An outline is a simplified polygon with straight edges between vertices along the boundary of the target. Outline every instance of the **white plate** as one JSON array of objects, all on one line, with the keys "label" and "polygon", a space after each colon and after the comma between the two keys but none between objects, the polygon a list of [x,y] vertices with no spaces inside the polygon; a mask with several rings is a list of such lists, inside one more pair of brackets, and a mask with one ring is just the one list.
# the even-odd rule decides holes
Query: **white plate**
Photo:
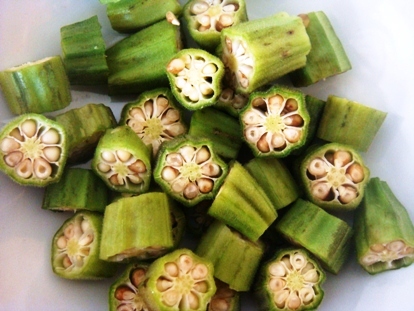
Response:
[{"label": "white plate", "polygon": [[[332,94],[348,98],[389,113],[369,151],[363,155],[373,175],[386,180],[414,219],[414,176],[413,172],[414,146],[412,138],[414,114],[413,103],[414,43],[412,13],[414,9],[414,3],[403,0],[351,0],[347,1],[333,0],[277,0],[246,0],[250,19],[262,17],[281,11],[296,14],[322,10],[328,15],[352,62],[353,70],[305,89],[307,93],[323,99]],[[17,185],[0,173],[0,310],[107,310],[107,291],[113,280],[98,282],[80,282],[63,280],[53,275],[50,265],[50,250],[51,238],[67,216],[41,210],[42,190]],[[97,14],[103,27],[102,31],[109,47],[120,37],[110,27],[103,5],[97,0],[84,1],[66,0],[2,1],[0,11],[0,70],[60,53],[60,27],[82,20]],[[413,310],[414,266],[371,276],[362,271],[353,255],[337,276],[329,274],[324,285],[326,295],[319,310],[369,310]],[[122,103],[114,103],[104,94],[74,90],[71,108],[91,102],[102,102],[112,106],[117,117]],[[0,122],[4,122],[12,117],[2,97],[0,97]],[[249,297],[244,297],[243,310],[258,310],[256,306]]]}]

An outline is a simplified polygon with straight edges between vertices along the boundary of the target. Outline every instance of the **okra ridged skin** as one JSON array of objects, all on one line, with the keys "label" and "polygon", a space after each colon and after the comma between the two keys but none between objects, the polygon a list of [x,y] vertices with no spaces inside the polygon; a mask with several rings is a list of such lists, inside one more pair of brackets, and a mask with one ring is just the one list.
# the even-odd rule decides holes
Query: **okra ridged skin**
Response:
[{"label": "okra ridged skin", "polygon": [[110,95],[138,94],[148,90],[163,86],[168,88],[169,84],[168,79],[165,73],[165,68],[168,62],[182,47],[180,27],[173,25],[167,21],[163,20],[145,28],[123,39],[107,49],[106,53],[109,70],[108,85],[108,91]]},{"label": "okra ridged skin", "polygon": [[305,14],[302,14],[306,28],[307,33],[310,39],[312,48],[307,57],[307,61],[305,66],[289,74],[289,77],[295,87],[305,87],[332,76],[340,74],[352,69],[351,63],[342,44],[326,14],[322,10]]},{"label": "okra ridged skin", "polygon": [[7,105],[12,113],[16,115],[20,115],[26,113],[43,113],[56,111],[64,108],[68,106],[72,99],[70,91],[70,83],[61,56],[57,55],[38,60],[34,62],[30,62],[4,70],[0,72],[0,86],[5,97]]},{"label": "okra ridged skin", "polygon": [[369,182],[366,188],[364,198],[359,207],[354,215],[355,241],[357,257],[358,261],[362,268],[370,274],[375,274],[390,270],[394,270],[411,265],[414,261],[414,225],[404,205],[399,201],[386,181],[384,181],[377,177],[373,177]]}]

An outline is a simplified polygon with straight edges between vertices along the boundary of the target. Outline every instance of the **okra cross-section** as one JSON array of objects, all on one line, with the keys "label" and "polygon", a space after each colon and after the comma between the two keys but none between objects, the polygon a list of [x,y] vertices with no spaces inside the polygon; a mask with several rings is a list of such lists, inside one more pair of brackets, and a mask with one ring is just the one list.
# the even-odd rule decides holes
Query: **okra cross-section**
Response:
[{"label": "okra cross-section", "polygon": [[165,191],[175,199],[187,206],[193,206],[203,200],[209,199],[213,199],[225,178],[227,174],[228,169],[227,165],[220,157],[216,156],[215,152],[208,140],[201,138],[197,138],[187,135],[178,137],[163,144],[159,152],[154,170],[154,179],[161,187]]},{"label": "okra cross-section", "polygon": [[274,86],[265,92],[253,92],[250,96],[248,104],[240,113],[240,117],[243,133],[243,137],[256,156],[264,156],[285,157],[293,150],[302,146],[306,139],[310,118],[306,107],[304,94],[300,91],[278,86]]},{"label": "okra cross-section", "polygon": [[60,124],[40,114],[23,114],[9,122],[0,132],[0,146],[1,152],[0,165],[0,169],[16,182],[23,185],[38,186],[42,187],[59,180],[63,172],[67,158],[67,137],[66,132]]}]

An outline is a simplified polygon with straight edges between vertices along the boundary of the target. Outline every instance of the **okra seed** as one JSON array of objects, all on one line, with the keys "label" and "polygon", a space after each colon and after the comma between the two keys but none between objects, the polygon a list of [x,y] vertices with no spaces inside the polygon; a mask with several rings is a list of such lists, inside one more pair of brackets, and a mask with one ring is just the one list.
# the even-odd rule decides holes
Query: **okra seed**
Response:
[{"label": "okra seed", "polygon": [[166,291],[162,296],[163,301],[168,307],[172,307],[176,305],[179,301],[181,297],[180,293],[176,290],[169,290],[171,291]]},{"label": "okra seed", "polygon": [[296,111],[298,109],[299,105],[296,99],[290,98],[288,99],[287,100],[285,106],[285,110],[286,108],[289,112]]},{"label": "okra seed", "polygon": [[206,278],[208,274],[208,269],[206,265],[202,264],[198,264],[192,269],[191,274],[191,275],[194,280],[198,280]]},{"label": "okra seed", "polygon": [[269,283],[269,288],[273,291],[279,291],[286,287],[286,281],[281,278],[271,278],[270,282]]},{"label": "okra seed", "polygon": [[183,159],[180,153],[171,153],[166,156],[166,162],[168,165],[177,166],[182,166],[183,164]]},{"label": "okra seed", "polygon": [[299,297],[296,292],[292,292],[288,299],[288,304],[287,304],[289,309],[294,310],[300,307],[301,303],[301,301]]},{"label": "okra seed", "polygon": [[204,82],[199,85],[200,91],[202,95],[206,96],[214,94],[214,91],[210,85],[210,84]]},{"label": "okra seed", "polygon": [[109,182],[114,185],[117,186],[123,185],[124,183],[121,177],[120,179],[118,174],[115,174],[113,175],[109,178]]},{"label": "okra seed", "polygon": [[28,159],[24,159],[23,161],[17,164],[15,169],[17,174],[21,177],[24,178],[29,178],[32,174],[33,173],[33,169],[32,162]]},{"label": "okra seed", "polygon": [[198,308],[199,304],[199,300],[198,296],[191,292],[187,295],[187,299],[189,304],[189,308],[195,310]]},{"label": "okra seed", "polygon": [[302,276],[304,276],[304,280],[308,282],[316,283],[319,279],[319,275],[315,269],[314,269],[307,272]]},{"label": "okra seed", "polygon": [[200,191],[199,190],[198,186],[194,183],[188,183],[186,187],[184,189],[183,194],[186,198],[191,200],[192,199],[196,198],[199,194]]},{"label": "okra seed", "polygon": [[299,270],[300,270],[305,266],[307,262],[305,257],[301,254],[300,253],[296,253],[292,256],[291,257],[291,263],[294,269]]},{"label": "okra seed", "polygon": [[214,183],[211,179],[203,178],[202,178],[197,181],[197,183],[198,187],[201,193],[208,193],[212,191],[214,184]]},{"label": "okra seed", "polygon": [[188,273],[191,268],[192,268],[193,264],[193,260],[190,256],[186,255],[181,255],[178,260],[178,264],[180,271],[182,271],[184,273]]},{"label": "okra seed", "polygon": [[270,151],[270,147],[268,142],[267,141],[267,133],[266,133],[260,137],[256,144],[258,149],[259,150],[264,153],[266,153]]},{"label": "okra seed", "polygon": [[136,107],[132,109],[131,109],[129,113],[134,119],[139,121],[144,122],[146,119],[145,115],[141,108]]},{"label": "okra seed", "polygon": [[84,232],[88,231],[91,227],[90,223],[87,219],[83,219],[81,223],[81,228],[82,232]]},{"label": "okra seed", "polygon": [[111,170],[111,166],[105,163],[101,162],[98,165],[99,172],[100,171],[104,173],[106,173],[110,171]]},{"label": "okra seed", "polygon": [[176,263],[172,262],[169,262],[165,264],[164,269],[170,276],[174,277],[178,277],[179,275],[179,269]]},{"label": "okra seed", "polygon": [[226,301],[225,299],[215,299],[210,303],[210,307],[211,311],[225,311],[229,310],[229,305]]},{"label": "okra seed", "polygon": [[185,162],[191,162],[196,151],[196,149],[194,147],[190,146],[185,146],[181,148],[180,148],[179,152],[182,156],[184,158]]},{"label": "okra seed", "polygon": [[169,64],[167,66],[167,71],[173,74],[177,74],[183,70],[184,70],[185,66],[185,61],[180,58],[176,58],[172,60],[171,60]]},{"label": "okra seed", "polygon": [[10,153],[5,156],[4,155],[4,160],[7,165],[11,167],[15,167],[17,165],[22,161],[23,157],[23,153],[19,151],[15,151]]},{"label": "okra seed", "polygon": [[169,289],[173,286],[173,282],[167,279],[163,278],[159,278],[157,281],[156,286],[158,291],[159,290],[161,292],[167,291]]},{"label": "okra seed", "polygon": [[300,129],[290,128],[288,128],[283,131],[284,135],[289,142],[291,143],[295,143],[299,141],[301,139],[302,133]]},{"label": "okra seed", "polygon": [[117,149],[116,154],[119,160],[123,162],[127,162],[132,156],[133,155],[129,152],[124,150],[118,150]]},{"label": "okra seed", "polygon": [[339,196],[338,198],[342,204],[347,204],[354,200],[358,195],[357,190],[354,188],[350,186],[339,186],[338,188]]},{"label": "okra seed", "polygon": [[128,166],[129,169],[134,172],[140,174],[145,173],[147,170],[145,163],[141,160],[138,159],[133,163]]},{"label": "okra seed", "polygon": [[286,275],[287,272],[284,265],[282,263],[278,262],[274,263],[272,263],[269,267],[269,273],[273,276],[277,276],[281,277]]},{"label": "okra seed", "polygon": [[210,7],[209,4],[204,1],[197,1],[192,4],[190,9],[191,13],[196,14],[200,14],[206,12],[209,8]]},{"label": "okra seed", "polygon": [[348,168],[346,172],[350,177],[351,180],[355,183],[359,183],[363,181],[365,177],[364,171],[361,165],[357,163],[352,163]]},{"label": "okra seed", "polygon": [[[180,113],[175,109],[169,109],[165,114],[162,120],[163,122],[163,124],[171,124],[171,123],[179,121],[180,117]],[[182,125],[181,126],[182,128]]]},{"label": "okra seed", "polygon": [[316,158],[312,160],[308,166],[308,172],[312,175],[317,179],[318,179],[326,175],[327,174],[326,171],[327,170],[326,163],[320,158]]},{"label": "okra seed", "polygon": [[201,171],[203,175],[206,175],[210,177],[218,177],[221,173],[221,169],[219,165],[214,163],[207,163],[201,167]]},{"label": "okra seed", "polygon": [[56,244],[59,249],[63,249],[65,248],[67,244],[67,240],[65,236],[60,236],[57,241]]},{"label": "okra seed", "polygon": [[209,151],[208,147],[204,146],[197,151],[195,161],[198,164],[202,163],[210,159],[211,155],[210,151]]},{"label": "okra seed", "polygon": [[125,300],[130,300],[134,299],[135,295],[135,294],[132,290],[132,289],[125,285],[124,285],[116,288],[114,295],[116,299],[120,301]]},{"label": "okra seed", "polygon": [[370,249],[374,252],[375,252],[379,253],[384,251],[385,250],[385,246],[381,244],[375,244],[371,246],[370,245]]},{"label": "okra seed", "polygon": [[205,65],[202,70],[202,73],[206,75],[210,75],[216,73],[218,69],[217,65],[216,65],[212,63],[209,63]]},{"label": "okra seed", "polygon": [[117,161],[116,160],[115,154],[111,151],[103,151],[101,154],[102,159],[107,162],[109,163],[113,163]]},{"label": "okra seed", "polygon": [[256,110],[252,110],[248,112],[243,116],[243,122],[247,125],[256,125],[261,123],[263,117],[261,114],[261,113]]},{"label": "okra seed", "polygon": [[200,293],[206,293],[208,290],[208,285],[206,281],[198,281],[200,282],[196,282],[193,287],[195,291],[199,292]]},{"label": "okra seed", "polygon": [[176,193],[182,193],[187,185],[188,183],[188,179],[186,178],[178,178],[178,179],[174,181],[171,185],[171,189]]},{"label": "okra seed", "polygon": [[395,241],[388,243],[386,246],[387,249],[394,252],[398,252],[402,250],[405,246],[405,243],[402,241]]},{"label": "okra seed", "polygon": [[283,289],[285,290],[281,290],[274,293],[274,301],[276,305],[280,308],[283,308],[285,305],[285,303],[289,295],[289,290]]},{"label": "okra seed", "polygon": [[35,175],[40,179],[44,179],[49,177],[52,173],[52,168],[48,161],[42,158],[39,158],[34,160],[33,169]]},{"label": "okra seed", "polygon": [[37,130],[37,125],[36,121],[30,119],[25,121],[20,125],[21,130],[25,136],[30,138],[34,136],[36,134]]},{"label": "okra seed", "polygon": [[179,174],[179,171],[169,166],[167,166],[163,168],[161,175],[163,179],[167,181],[171,181],[175,179]]},{"label": "okra seed", "polygon": [[210,17],[206,15],[198,15],[196,18],[197,22],[203,27],[210,28]]},{"label": "okra seed", "polygon": [[232,25],[234,21],[232,16],[228,14],[224,14],[220,16],[219,21],[220,25],[224,28],[228,27]]},{"label": "okra seed", "polygon": [[68,239],[72,238],[73,237],[75,233],[74,226],[73,224],[70,224],[65,227],[63,232],[65,237]]},{"label": "okra seed", "polygon": [[20,143],[19,143],[14,139],[9,137],[5,137],[1,142],[1,151],[5,153],[8,153],[17,149],[20,147]]},{"label": "okra seed", "polygon": [[16,140],[21,142],[24,141],[24,137],[23,137],[19,128],[14,128],[9,134],[9,136],[15,138]]},{"label": "okra seed", "polygon": [[70,268],[68,267],[72,266],[72,262],[70,258],[67,256],[66,255],[63,259],[62,264],[64,268]]},{"label": "okra seed", "polygon": [[281,95],[277,94],[268,98],[268,103],[269,109],[272,113],[276,114],[280,114],[283,108],[284,100],[284,99]]},{"label": "okra seed", "polygon": [[94,239],[92,234],[88,234],[80,238],[79,243],[79,245],[84,246],[89,245],[93,240]]},{"label": "okra seed", "polygon": [[49,129],[47,132],[42,135],[40,139],[42,143],[49,144],[55,144],[59,143],[60,139],[60,136],[58,132],[54,129]]},{"label": "okra seed", "polygon": [[299,127],[303,126],[304,122],[303,118],[300,115],[296,114],[295,115],[291,115],[284,118],[283,119],[284,124],[287,125],[292,126]]},{"label": "okra seed", "polygon": [[314,290],[313,292],[312,288],[302,288],[299,292],[299,296],[303,303],[305,304],[309,304],[314,299],[315,295]]},{"label": "okra seed", "polygon": [[352,155],[348,151],[338,150],[333,155],[333,160],[334,166],[338,167],[342,167],[351,162],[352,160]]},{"label": "okra seed", "polygon": [[46,147],[43,149],[43,153],[46,158],[51,162],[56,162],[60,158],[61,152],[60,148],[56,146],[51,146],[53,147]]},{"label": "okra seed", "polygon": [[314,184],[311,189],[311,195],[316,198],[319,199],[324,200],[328,198],[330,193],[331,188],[330,185],[324,182],[321,182]]},{"label": "okra seed", "polygon": [[166,14],[166,20],[173,25],[178,26],[180,25],[180,23],[178,19],[174,13],[170,11],[169,10]]}]

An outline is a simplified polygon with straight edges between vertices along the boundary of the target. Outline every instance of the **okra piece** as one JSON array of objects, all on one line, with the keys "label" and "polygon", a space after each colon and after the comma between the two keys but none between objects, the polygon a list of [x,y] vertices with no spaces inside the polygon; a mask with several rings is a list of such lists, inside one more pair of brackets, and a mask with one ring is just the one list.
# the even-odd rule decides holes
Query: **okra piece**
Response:
[{"label": "okra piece", "polygon": [[100,259],[112,262],[127,262],[157,258],[172,250],[175,246],[171,213],[171,205],[175,203],[164,193],[160,192],[150,192],[135,196],[122,198],[106,206],[104,217],[100,251]]},{"label": "okra piece", "polygon": [[241,110],[247,105],[248,101],[248,95],[236,92],[233,88],[228,86],[224,86],[222,92],[219,97],[215,106],[217,108],[224,111],[234,117],[238,117]]},{"label": "okra piece", "polygon": [[14,181],[22,185],[44,187],[52,183],[59,181],[66,165],[68,149],[66,131],[60,124],[48,118],[41,114],[29,113],[16,117],[7,123],[0,131],[0,149],[1,153],[0,162],[0,170],[6,174]]},{"label": "okra piece", "polygon": [[236,159],[242,144],[240,124],[238,120],[226,113],[212,107],[208,107],[200,110],[197,110],[192,114],[190,123],[189,134],[196,137],[201,136],[210,140],[216,153],[226,161]]},{"label": "okra piece", "polygon": [[321,286],[324,282],[326,278],[326,274],[317,261],[306,249],[290,247],[281,249],[275,253],[273,257],[261,266],[255,291],[259,301],[260,305],[259,309],[265,311],[277,311],[282,310],[286,311],[293,310],[297,311],[302,310],[316,310],[323,300],[324,292]]},{"label": "okra piece", "polygon": [[150,185],[152,173],[151,158],[151,151],[129,126],[124,125],[106,131],[99,141],[91,164],[93,170],[106,184],[110,189],[121,192],[140,194],[148,191]]},{"label": "okra piece", "polygon": [[149,1],[135,0],[120,0],[115,2],[111,2],[106,5],[106,13],[112,28],[117,31],[123,33],[133,33],[158,22],[166,18],[168,11],[177,16],[181,15],[182,8],[178,0],[153,0]]},{"label": "okra piece", "polygon": [[370,179],[367,185],[364,197],[359,207],[354,215],[355,241],[358,261],[362,268],[370,274],[374,274],[409,266],[414,262],[414,226],[406,209],[398,199],[390,187],[387,182],[376,177]]},{"label": "okra piece", "polygon": [[117,271],[117,265],[99,259],[99,253],[102,228],[102,214],[89,211],[79,211],[65,221],[55,234],[53,238],[52,247],[52,268],[54,273],[58,276],[66,279],[89,280],[95,280],[113,277]]},{"label": "okra piece", "polygon": [[138,97],[136,101],[129,103],[123,107],[119,124],[130,126],[146,145],[152,146],[153,157],[155,157],[162,142],[170,140],[177,136],[187,133],[187,126],[183,117],[183,112],[175,98],[172,94],[169,88],[158,88],[153,90],[144,92]]},{"label": "okra piece", "polygon": [[166,67],[167,74],[173,94],[182,106],[190,110],[195,110],[214,105],[222,91],[222,81],[224,74],[224,66],[221,60],[217,57],[203,50],[194,48],[188,48],[180,51],[170,59]]},{"label": "okra piece", "polygon": [[92,170],[83,168],[71,167],[67,167],[58,182],[47,186],[44,192],[42,204],[42,209],[56,211],[73,211],[86,210],[99,212],[103,213],[108,202],[109,196],[107,187],[105,184]]},{"label": "okra piece", "polygon": [[143,311],[148,310],[141,293],[140,287],[143,283],[145,279],[149,264],[147,263],[132,263],[126,266],[124,271],[115,281],[110,287],[109,292],[109,311]]},{"label": "okra piece", "polygon": [[213,199],[216,195],[228,172],[228,166],[216,153],[210,141],[202,137],[198,138],[188,135],[184,135],[163,143],[159,151],[154,170],[154,180],[163,190],[176,200],[187,206],[193,206],[204,200]]},{"label": "okra piece", "polygon": [[215,279],[216,288],[216,292],[212,298],[209,304],[208,303],[207,311],[240,311],[240,293],[232,289],[230,289],[229,285],[217,279]]},{"label": "okra piece", "polygon": [[310,148],[308,153],[304,157],[300,164],[300,178],[303,185],[306,198],[315,204],[325,209],[333,211],[347,211],[356,209],[363,198],[365,186],[369,179],[370,172],[363,159],[357,151],[351,147],[347,145],[335,143],[328,143],[321,146]]},{"label": "okra piece", "polygon": [[183,9],[183,16],[187,24],[188,33],[191,37],[200,47],[209,51],[213,51],[220,43],[220,34],[223,29],[244,22],[248,20],[246,5],[244,0],[239,0],[233,1],[228,0],[220,1],[194,0],[190,0],[185,5]]},{"label": "okra piece", "polygon": [[310,117],[306,107],[305,96],[301,91],[280,86],[274,86],[266,91],[257,91],[250,94],[248,104],[244,107],[239,116],[243,133],[243,138],[252,150],[255,156],[260,157],[286,157],[294,150],[300,148],[305,143],[308,132]]},{"label": "okra piece", "polygon": [[317,82],[345,72],[352,68],[350,61],[342,44],[326,14],[322,10],[300,15],[304,22],[312,46],[311,50],[307,56],[307,61],[305,66],[289,74],[290,79],[295,87],[303,87],[311,85]]},{"label": "okra piece", "polygon": [[256,179],[256,180],[266,193],[276,210],[283,208],[294,202],[300,195],[299,185],[298,184],[285,164],[280,159],[274,158],[259,158],[255,157],[247,163],[244,166],[251,176]]},{"label": "okra piece", "polygon": [[222,30],[220,43],[222,48],[222,54],[221,58],[226,68],[226,79],[238,93],[248,94],[301,67],[305,66],[306,62],[306,57],[311,48],[309,37],[306,32],[305,27],[301,18],[297,16],[291,16],[284,11],[274,15],[258,19],[247,21]]},{"label": "okra piece", "polygon": [[169,86],[168,78],[165,73],[165,68],[169,61],[182,47],[180,31],[180,27],[173,25],[166,20],[162,20],[135,33],[117,42],[106,51],[109,70],[108,85],[108,91],[110,95],[140,94],[142,92],[156,88]]},{"label": "okra piece", "polygon": [[72,85],[107,85],[109,72],[105,54],[106,46],[101,30],[101,26],[98,19],[97,14],[87,19],[61,27],[60,29],[62,57],[69,80]]},{"label": "okra piece", "polygon": [[209,215],[220,221],[239,232],[244,236],[253,241],[257,241],[268,228],[273,223],[277,217],[277,213],[266,193],[253,176],[237,161],[233,161],[229,167],[229,172],[208,211]]},{"label": "okra piece", "polygon": [[149,266],[144,284],[141,288],[143,293],[145,302],[150,310],[169,311],[188,311],[186,310],[202,311],[206,310],[208,304],[216,291],[216,287],[214,279],[214,268],[211,262],[198,256],[188,249],[182,248],[165,255],[157,259]]},{"label": "okra piece", "polygon": [[74,108],[60,114],[55,117],[55,120],[64,127],[67,133],[68,143],[68,163],[81,163],[86,162],[93,158],[95,150],[99,140],[104,134],[108,130],[116,127],[117,122],[111,108],[101,103],[90,103],[78,108]]},{"label": "okra piece", "polygon": [[6,102],[10,110],[14,114],[19,115],[27,113],[38,113],[40,114],[59,110],[68,106],[72,99],[70,91],[70,83],[61,56],[57,55],[41,59],[34,62],[29,62],[1,71],[0,72],[0,86],[5,97]]},{"label": "okra piece", "polygon": [[386,117],[387,113],[367,106],[360,103],[336,96],[332,95],[328,97],[317,131],[317,137],[326,141],[347,144],[361,151],[367,151],[384,121]]},{"label": "okra piece", "polygon": [[202,236],[198,245],[195,251],[196,254],[212,262],[214,266],[214,276],[218,279],[228,284],[230,289],[240,292],[244,292],[249,291],[253,283],[254,278],[258,269],[265,250],[265,246],[261,241],[253,242],[243,236],[238,232],[230,228],[220,221],[217,220],[211,224],[207,230]]},{"label": "okra piece", "polygon": [[313,203],[299,198],[291,205],[287,211],[275,224],[275,229],[288,241],[294,245],[303,247],[316,257],[320,262],[323,268],[334,274],[338,274],[349,255],[353,233],[353,229],[344,221],[337,217],[332,215]]}]

